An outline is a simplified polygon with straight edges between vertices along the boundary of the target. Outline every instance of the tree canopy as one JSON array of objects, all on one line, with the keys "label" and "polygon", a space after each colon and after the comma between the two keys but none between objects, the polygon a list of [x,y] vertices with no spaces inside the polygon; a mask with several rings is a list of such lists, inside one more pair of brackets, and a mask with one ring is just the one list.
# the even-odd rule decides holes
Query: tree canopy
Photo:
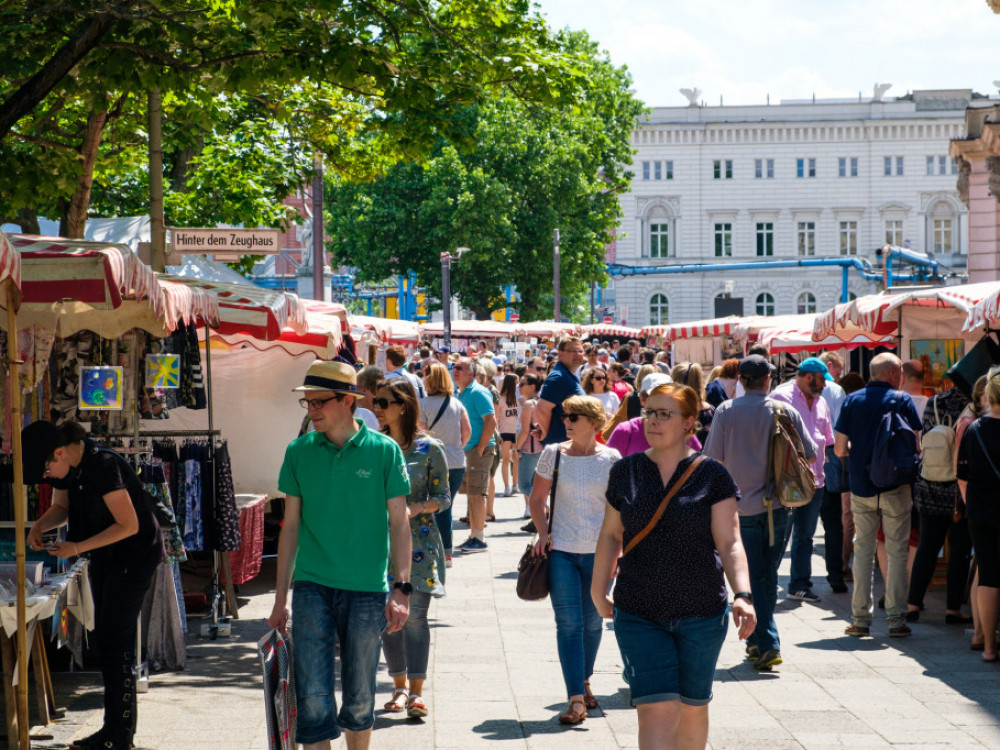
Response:
[{"label": "tree canopy", "polygon": [[644,107],[629,90],[631,79],[625,68],[617,68],[583,32],[562,32],[558,38],[564,52],[574,60],[586,81],[573,97],[544,105],[527,103],[509,95],[500,95],[471,107],[466,116],[474,123],[474,148],[442,138],[427,163],[400,163],[369,183],[335,178],[327,192],[331,249],[339,262],[357,268],[362,281],[375,281],[412,269],[433,297],[440,298],[440,252],[468,246],[469,250],[452,269],[452,294],[481,317],[504,306],[503,287],[512,283],[519,290],[522,321],[552,317],[553,229],[561,229],[561,292],[564,300],[580,296],[591,282],[604,280],[604,250],[621,215],[617,196],[629,185],[631,157],[630,136]]}]

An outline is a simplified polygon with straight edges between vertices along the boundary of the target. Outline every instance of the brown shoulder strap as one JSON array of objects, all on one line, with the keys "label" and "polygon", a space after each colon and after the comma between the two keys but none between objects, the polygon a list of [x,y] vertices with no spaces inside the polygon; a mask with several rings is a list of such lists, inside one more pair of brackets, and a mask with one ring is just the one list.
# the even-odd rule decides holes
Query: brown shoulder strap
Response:
[{"label": "brown shoulder strap", "polygon": [[685,484],[694,472],[706,458],[703,454],[694,459],[686,470],[670,489],[657,509],[649,523],[633,538],[626,547],[622,556],[626,555],[651,532],[661,518],[671,500]]}]

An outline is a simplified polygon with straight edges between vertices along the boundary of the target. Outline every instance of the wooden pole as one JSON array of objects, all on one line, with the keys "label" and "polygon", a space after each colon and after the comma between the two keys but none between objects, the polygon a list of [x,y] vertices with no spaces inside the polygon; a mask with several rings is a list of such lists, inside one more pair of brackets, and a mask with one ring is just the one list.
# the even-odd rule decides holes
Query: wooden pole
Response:
[{"label": "wooden pole", "polygon": [[13,280],[8,280],[6,284],[7,298],[7,337],[10,366],[12,455],[14,479],[15,535],[15,546],[17,578],[17,661],[18,683],[16,691],[18,727],[18,747],[24,750],[29,749],[28,688],[28,648],[26,618],[25,555],[26,500],[23,474],[21,436],[22,414],[16,318],[15,308],[17,293]]}]

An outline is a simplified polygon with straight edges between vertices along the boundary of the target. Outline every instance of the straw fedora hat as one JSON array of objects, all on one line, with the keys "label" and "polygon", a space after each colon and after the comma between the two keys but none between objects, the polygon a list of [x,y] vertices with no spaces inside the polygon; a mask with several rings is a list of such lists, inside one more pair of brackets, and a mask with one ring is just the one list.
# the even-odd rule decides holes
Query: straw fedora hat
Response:
[{"label": "straw fedora hat", "polygon": [[312,391],[327,391],[345,393],[353,396],[357,399],[361,399],[364,395],[357,390],[357,378],[355,369],[344,362],[316,360],[308,368],[303,385],[293,390],[293,392]]}]

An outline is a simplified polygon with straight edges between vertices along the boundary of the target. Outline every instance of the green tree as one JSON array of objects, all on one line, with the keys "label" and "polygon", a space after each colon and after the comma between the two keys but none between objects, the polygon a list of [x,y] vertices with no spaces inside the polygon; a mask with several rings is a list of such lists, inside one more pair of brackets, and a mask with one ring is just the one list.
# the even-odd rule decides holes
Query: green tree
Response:
[{"label": "green tree", "polygon": [[476,124],[474,149],[443,140],[426,165],[400,164],[369,184],[335,179],[328,193],[333,256],[340,262],[357,268],[362,281],[374,281],[412,269],[418,273],[419,283],[440,298],[440,252],[471,248],[452,269],[452,293],[480,318],[503,306],[503,285],[515,284],[521,295],[522,320],[552,317],[552,230],[561,229],[561,296],[565,300],[564,315],[571,309],[569,301],[584,294],[591,282],[604,280],[604,250],[621,214],[617,195],[629,186],[631,157],[630,137],[644,106],[629,92],[630,77],[624,68],[617,68],[583,32],[563,32],[558,36],[564,52],[573,59],[587,81],[574,97],[556,105],[529,104],[510,96],[498,96],[469,112]]}]

